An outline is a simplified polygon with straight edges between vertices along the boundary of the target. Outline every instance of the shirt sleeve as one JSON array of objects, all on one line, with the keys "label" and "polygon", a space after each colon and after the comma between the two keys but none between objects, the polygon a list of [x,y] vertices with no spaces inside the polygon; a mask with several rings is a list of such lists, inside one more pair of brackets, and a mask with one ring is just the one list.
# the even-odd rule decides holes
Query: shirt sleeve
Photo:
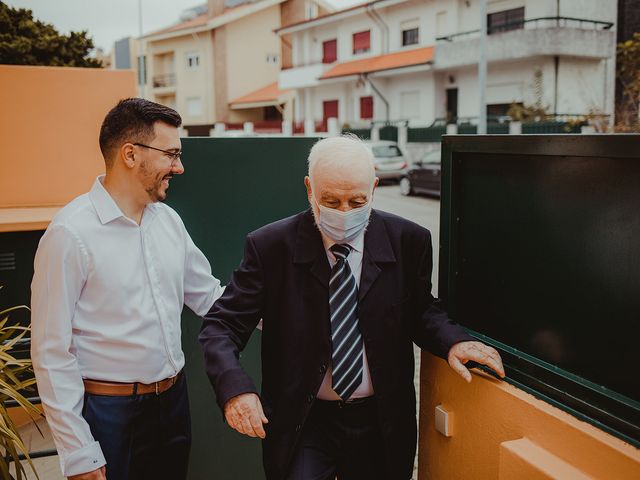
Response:
[{"label": "shirt sleeve", "polygon": [[88,425],[82,416],[84,397],[84,386],[72,343],[72,322],[74,311],[87,276],[87,255],[78,238],[64,226],[57,225],[50,228],[43,237],[36,253],[32,283],[31,314],[32,329],[31,336],[31,355],[39,393],[58,453],[63,474],[69,476],[92,471],[106,464],[104,456],[98,442],[94,440]]},{"label": "shirt sleeve", "polygon": [[223,290],[218,279],[213,276],[209,262],[203,253],[194,243],[185,228],[186,246],[185,267],[184,290],[184,303],[199,316],[204,316],[209,310],[213,304],[222,294]]}]

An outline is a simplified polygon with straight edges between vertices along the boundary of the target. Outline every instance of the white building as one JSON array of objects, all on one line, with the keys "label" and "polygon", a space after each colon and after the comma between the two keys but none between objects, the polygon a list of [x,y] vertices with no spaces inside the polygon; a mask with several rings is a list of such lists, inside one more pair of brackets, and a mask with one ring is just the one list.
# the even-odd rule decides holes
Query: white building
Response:
[{"label": "white building", "polygon": [[[352,128],[369,124],[371,120],[386,121],[408,120],[410,125],[428,125],[440,118],[479,117],[478,65],[479,51],[480,0],[378,0],[309,20],[288,25],[277,30],[278,34],[289,37],[292,48],[292,66],[280,71],[279,88],[297,91],[292,120],[299,122],[311,119],[319,125],[331,117],[337,117],[340,124],[349,124]],[[487,0],[488,42],[487,110],[490,115],[505,115],[512,103],[546,106],[548,113],[582,115],[596,112],[612,115],[614,106],[616,0]]]}]

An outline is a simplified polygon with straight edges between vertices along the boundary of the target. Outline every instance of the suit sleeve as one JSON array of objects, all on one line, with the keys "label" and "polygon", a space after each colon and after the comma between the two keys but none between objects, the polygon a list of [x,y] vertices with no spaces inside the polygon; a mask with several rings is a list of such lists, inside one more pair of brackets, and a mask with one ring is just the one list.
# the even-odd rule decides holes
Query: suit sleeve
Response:
[{"label": "suit sleeve", "polygon": [[417,289],[413,293],[417,298],[417,310],[412,316],[413,322],[411,327],[413,340],[419,347],[445,359],[447,358],[449,350],[453,345],[462,341],[471,341],[475,339],[465,332],[463,328],[448,317],[447,313],[442,310],[438,299],[433,297],[431,280],[432,268],[432,246],[430,234],[427,230],[421,244],[421,252],[418,248],[420,258],[416,281],[413,287]]},{"label": "suit sleeve", "polygon": [[258,393],[254,382],[241,366],[238,355],[245,347],[262,316],[262,309],[264,294],[264,285],[262,269],[259,257],[251,236],[247,236],[244,257],[238,269],[234,273],[222,296],[216,301],[205,316],[199,339],[204,354],[206,371],[216,395],[221,410],[228,400],[243,393]]}]

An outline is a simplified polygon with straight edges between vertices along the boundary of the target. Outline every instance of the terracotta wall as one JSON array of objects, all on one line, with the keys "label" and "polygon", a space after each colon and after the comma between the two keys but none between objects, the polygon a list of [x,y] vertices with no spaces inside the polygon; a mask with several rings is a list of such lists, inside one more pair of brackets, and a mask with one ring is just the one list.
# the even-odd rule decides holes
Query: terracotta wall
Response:
[{"label": "terracotta wall", "polygon": [[93,179],[105,169],[98,145],[98,135],[101,122],[107,112],[120,99],[136,95],[134,71],[117,71],[83,68],[37,67],[0,65],[0,208],[61,206],[90,188]]},{"label": "terracotta wall", "polygon": [[[501,480],[524,479],[530,480],[547,479],[576,480],[580,479],[623,480],[640,479],[640,450],[504,382],[496,380],[482,372],[476,374],[469,385],[450,369],[446,362],[427,353],[422,354],[419,459],[419,480],[426,480]],[[439,404],[451,414],[452,436],[446,437],[436,430],[434,410]]]}]

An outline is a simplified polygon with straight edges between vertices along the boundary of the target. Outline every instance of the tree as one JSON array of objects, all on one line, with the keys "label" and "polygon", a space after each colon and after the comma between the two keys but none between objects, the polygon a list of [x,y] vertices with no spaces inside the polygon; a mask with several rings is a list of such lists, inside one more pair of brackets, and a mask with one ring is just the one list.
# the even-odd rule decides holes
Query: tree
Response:
[{"label": "tree", "polygon": [[98,68],[102,66],[98,60],[88,57],[89,52],[94,48],[93,42],[87,31],[71,32],[67,35],[61,35],[52,25],[34,19],[32,11],[27,9],[15,9],[0,1],[0,64],[61,66]]},{"label": "tree", "polygon": [[632,38],[617,45],[617,78],[622,88],[622,100],[618,106],[618,110],[616,113],[616,131],[625,132],[631,132],[635,131],[640,132],[640,122],[638,116],[638,107],[640,103],[640,32],[634,34]]}]

